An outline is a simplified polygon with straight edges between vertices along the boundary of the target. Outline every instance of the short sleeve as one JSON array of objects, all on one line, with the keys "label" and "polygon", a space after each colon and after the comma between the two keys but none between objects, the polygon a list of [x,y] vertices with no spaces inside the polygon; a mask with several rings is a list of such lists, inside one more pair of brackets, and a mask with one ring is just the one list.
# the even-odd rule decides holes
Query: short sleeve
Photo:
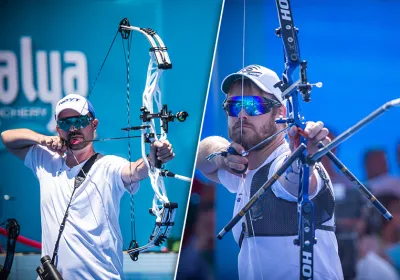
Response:
[{"label": "short sleeve", "polygon": [[228,171],[221,169],[219,169],[217,175],[218,173],[218,178],[221,183],[229,192],[233,193],[237,193],[240,182],[241,177],[240,177],[228,172]]},{"label": "short sleeve", "polygon": [[135,194],[138,190],[140,186],[140,182],[136,182],[131,185],[129,185],[125,187],[122,178],[122,171],[124,167],[128,164],[129,164],[129,161],[121,157],[113,156],[105,156],[104,159],[107,163],[107,173],[109,174],[112,185],[119,187],[117,188],[123,191],[127,191],[128,193]]},{"label": "short sleeve", "polygon": [[29,148],[28,152],[25,157],[24,164],[27,167],[32,170],[35,176],[39,179],[40,179],[40,173],[41,167],[45,166],[46,162],[47,164],[53,161],[55,153],[52,152],[45,147],[44,147],[40,145],[33,145]]}]

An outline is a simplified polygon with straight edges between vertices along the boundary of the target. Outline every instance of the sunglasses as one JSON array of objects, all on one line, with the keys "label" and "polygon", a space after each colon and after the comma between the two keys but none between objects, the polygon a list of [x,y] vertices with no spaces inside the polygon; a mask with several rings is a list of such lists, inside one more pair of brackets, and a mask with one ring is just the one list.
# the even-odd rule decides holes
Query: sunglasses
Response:
[{"label": "sunglasses", "polygon": [[57,121],[57,124],[60,129],[64,131],[69,131],[73,125],[76,129],[79,129],[87,127],[89,124],[93,119],[93,118],[88,115],[81,115],[81,116],[65,118],[66,119],[61,119]]},{"label": "sunglasses", "polygon": [[283,106],[280,102],[276,100],[258,96],[234,96],[225,100],[222,105],[224,110],[228,116],[234,117],[238,117],[243,108],[249,116],[257,116],[269,113],[272,108]]}]

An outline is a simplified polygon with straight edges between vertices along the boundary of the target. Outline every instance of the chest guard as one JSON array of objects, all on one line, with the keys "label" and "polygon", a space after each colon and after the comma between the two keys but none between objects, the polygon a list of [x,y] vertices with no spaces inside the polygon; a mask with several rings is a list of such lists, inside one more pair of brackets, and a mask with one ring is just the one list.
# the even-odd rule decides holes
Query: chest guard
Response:
[{"label": "chest guard", "polygon": [[[276,196],[270,187],[246,215],[246,223],[242,222],[242,233],[240,239],[240,245],[244,237],[255,236],[296,236],[298,233],[298,207],[297,202],[289,201],[283,199]],[[316,229],[331,231],[335,230],[335,226],[326,226],[321,225],[333,218],[335,203],[332,191],[329,185],[329,180],[320,166],[316,163],[315,167],[324,182],[324,185],[317,195],[311,201],[313,202],[315,211]],[[271,162],[259,169],[253,177],[250,188],[250,194],[252,197],[266,181],[273,160]],[[251,221],[249,213],[251,213]]]}]

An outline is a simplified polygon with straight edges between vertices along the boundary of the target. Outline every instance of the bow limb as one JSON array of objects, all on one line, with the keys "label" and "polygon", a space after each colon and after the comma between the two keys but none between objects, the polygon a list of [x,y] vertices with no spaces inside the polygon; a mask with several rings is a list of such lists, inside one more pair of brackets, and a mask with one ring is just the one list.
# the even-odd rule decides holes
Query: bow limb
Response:
[{"label": "bow limb", "polygon": [[144,35],[149,42],[151,46],[150,52],[154,54],[157,63],[157,67],[161,69],[171,69],[172,67],[167,50],[163,42],[157,33],[153,30],[149,28],[142,28],[129,25],[129,21],[127,19],[123,19],[120,24],[120,31],[124,39],[128,37],[131,31],[136,31]]}]

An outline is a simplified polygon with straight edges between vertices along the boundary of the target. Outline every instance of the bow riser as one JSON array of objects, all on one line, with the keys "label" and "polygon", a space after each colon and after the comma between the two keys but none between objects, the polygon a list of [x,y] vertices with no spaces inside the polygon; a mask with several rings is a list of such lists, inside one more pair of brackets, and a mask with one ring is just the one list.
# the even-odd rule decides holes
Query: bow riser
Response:
[{"label": "bow riser", "polygon": [[[276,0],[278,15],[280,26],[276,31],[277,35],[282,38],[284,48],[285,68],[282,78],[284,84],[283,88],[287,90],[283,94],[284,98],[288,99],[287,106],[288,116],[287,123],[292,124],[304,130],[305,126],[304,118],[301,114],[299,99],[299,93],[301,93],[305,102],[310,101],[310,94],[311,88],[308,84],[306,72],[306,62],[301,62],[300,55],[300,50],[297,36],[298,30],[294,25],[291,8],[289,0]],[[297,161],[300,168],[298,196],[298,204],[299,226],[298,235],[293,244],[300,246],[300,279],[313,279],[313,267],[314,263],[313,252],[313,247],[316,242],[315,235],[315,221],[314,206],[312,202],[309,198],[309,185],[310,167],[304,163],[307,156],[307,152],[305,149]],[[293,75],[298,69],[300,65],[300,81],[294,82]],[[306,137],[300,136],[300,143],[307,145]],[[291,90],[287,91],[288,87]]]},{"label": "bow riser", "polygon": [[[148,174],[151,181],[151,185],[155,194],[153,200],[152,212],[157,218],[157,220],[161,220],[162,210],[159,209],[159,204],[169,203],[163,178],[157,168],[151,166],[147,158],[146,147],[146,141],[150,140],[150,142],[166,140],[167,134],[161,126],[161,136],[158,138],[155,123],[155,118],[145,118],[145,121],[142,122],[142,126],[147,126],[147,130],[142,130],[142,140],[141,144],[142,152],[142,157],[148,169]],[[162,96],[159,88],[158,87],[158,83],[163,71],[162,69],[158,69],[156,60],[154,54],[150,51],[150,58],[145,89],[143,93],[143,108],[146,108],[149,112],[153,112],[155,108],[158,112],[162,110]],[[147,131],[153,136],[151,139],[147,138]],[[162,125],[162,120],[160,120],[160,125]],[[155,101],[156,108],[153,106]]]}]

